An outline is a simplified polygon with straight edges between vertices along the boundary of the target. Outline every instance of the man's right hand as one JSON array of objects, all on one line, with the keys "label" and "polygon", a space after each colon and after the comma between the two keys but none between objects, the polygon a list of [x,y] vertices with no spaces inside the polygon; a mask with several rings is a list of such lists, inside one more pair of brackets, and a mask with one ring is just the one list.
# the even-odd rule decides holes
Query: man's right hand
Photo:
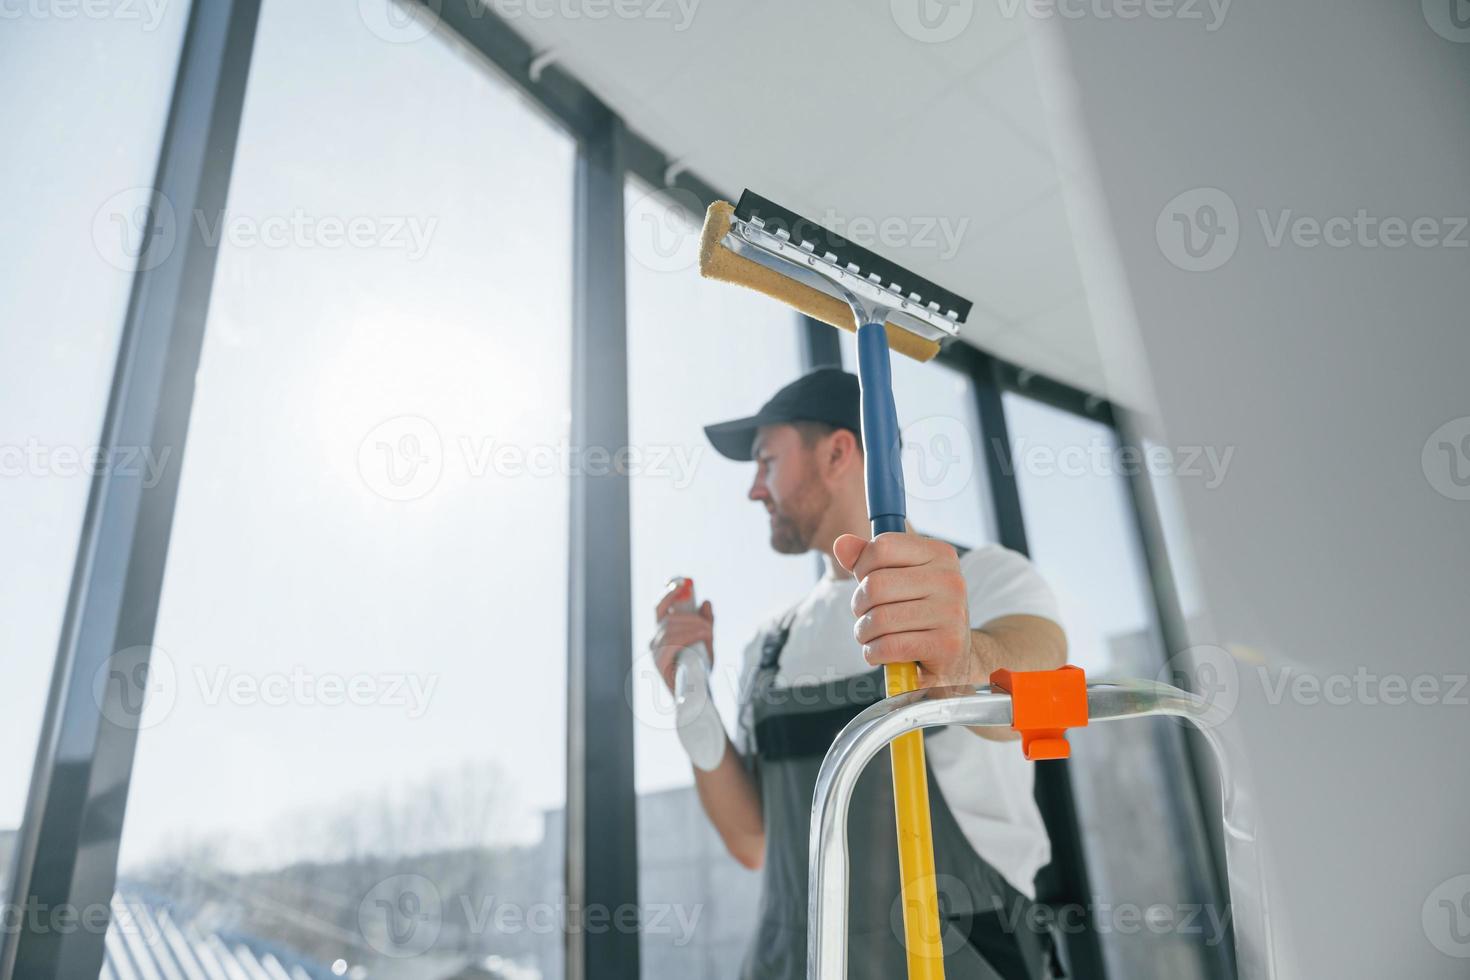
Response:
[{"label": "man's right hand", "polygon": [[675,659],[679,651],[697,642],[703,641],[713,663],[714,659],[713,636],[713,610],[710,601],[704,601],[697,612],[676,612],[671,609],[674,602],[675,589],[671,587],[663,596],[656,609],[657,629],[650,644],[658,671],[669,689],[673,690],[675,670]]}]

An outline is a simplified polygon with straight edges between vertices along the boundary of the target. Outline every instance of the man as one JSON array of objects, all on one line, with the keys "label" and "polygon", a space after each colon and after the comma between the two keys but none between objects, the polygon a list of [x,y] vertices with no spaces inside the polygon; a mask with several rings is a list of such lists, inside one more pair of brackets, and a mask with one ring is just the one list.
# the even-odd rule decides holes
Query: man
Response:
[{"label": "man", "polygon": [[[993,544],[959,555],[953,545],[909,531],[868,540],[858,379],[838,369],[821,369],[785,386],[753,416],[706,427],[707,437],[724,456],[757,464],[748,496],[770,514],[770,545],[781,554],[822,553],[825,575],[788,613],[758,633],[743,653],[740,730],[713,771],[694,770],[699,799],[730,853],[745,867],[763,870],[758,930],[742,970],[744,980],[778,980],[805,977],[809,818],[816,774],[836,732],[862,708],[883,697],[881,664],[917,661],[923,686],[986,684],[992,669],[1049,670],[1065,663],[1066,643],[1052,594],[1024,557]],[[1049,939],[1027,928],[1035,874],[1050,858],[1049,841],[1032,795],[1033,773],[1007,731],[938,729],[926,736],[936,860],[945,924],[946,973],[950,979],[1046,977],[1050,958]],[[854,866],[849,923],[850,976],[886,980],[905,976],[890,767],[882,756],[862,776],[851,810],[850,843]],[[672,686],[675,653],[701,640],[715,657],[712,603],[693,613],[673,612],[667,596],[657,607],[658,629],[651,644],[664,681]]]}]

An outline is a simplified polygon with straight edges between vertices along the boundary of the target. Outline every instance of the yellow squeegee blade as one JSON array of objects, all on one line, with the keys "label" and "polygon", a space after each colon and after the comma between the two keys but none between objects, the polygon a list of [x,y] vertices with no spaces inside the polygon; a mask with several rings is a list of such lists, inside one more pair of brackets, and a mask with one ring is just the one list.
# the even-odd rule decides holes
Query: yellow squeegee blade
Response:
[{"label": "yellow squeegee blade", "polygon": [[[734,209],[728,202],[717,201],[709,206],[701,236],[699,255],[699,271],[703,277],[748,287],[780,301],[813,318],[851,332],[857,329],[851,309],[846,302],[735,253],[724,246],[721,241],[729,231]],[[938,342],[921,337],[891,321],[885,324],[890,349],[921,362],[931,360],[941,348]]]}]

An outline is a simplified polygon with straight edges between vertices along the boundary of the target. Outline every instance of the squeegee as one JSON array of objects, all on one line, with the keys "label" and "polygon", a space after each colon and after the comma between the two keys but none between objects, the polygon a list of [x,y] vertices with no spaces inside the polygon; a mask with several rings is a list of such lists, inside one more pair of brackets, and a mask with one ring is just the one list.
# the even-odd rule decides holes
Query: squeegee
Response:
[{"label": "squeegee", "polygon": [[[924,362],[938,354],[941,341],[956,335],[972,303],[816,223],[746,190],[735,206],[717,200],[708,209],[700,243],[700,269],[702,276],[752,288],[829,324],[856,333],[860,385],[866,495],[872,536],[906,530],[906,497],[901,465],[899,435],[891,378],[890,349]],[[891,754],[905,939],[910,980],[935,980],[944,976],[923,735],[915,730],[892,741]],[[885,665],[885,686],[889,697],[919,688],[917,663]]]}]

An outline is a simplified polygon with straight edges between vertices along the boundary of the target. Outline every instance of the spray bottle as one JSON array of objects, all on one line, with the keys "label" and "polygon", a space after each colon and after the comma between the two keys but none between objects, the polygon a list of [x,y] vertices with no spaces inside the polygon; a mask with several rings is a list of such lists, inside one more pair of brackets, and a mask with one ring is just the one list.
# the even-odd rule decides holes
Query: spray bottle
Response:
[{"label": "spray bottle", "polygon": [[[701,641],[684,648],[676,654],[675,665],[674,695],[676,728],[682,745],[694,765],[704,771],[713,771],[723,758],[726,734],[711,695],[709,681],[712,668],[712,660],[706,644]],[[674,591],[673,612],[698,613],[692,578],[676,577],[668,583]]]}]

